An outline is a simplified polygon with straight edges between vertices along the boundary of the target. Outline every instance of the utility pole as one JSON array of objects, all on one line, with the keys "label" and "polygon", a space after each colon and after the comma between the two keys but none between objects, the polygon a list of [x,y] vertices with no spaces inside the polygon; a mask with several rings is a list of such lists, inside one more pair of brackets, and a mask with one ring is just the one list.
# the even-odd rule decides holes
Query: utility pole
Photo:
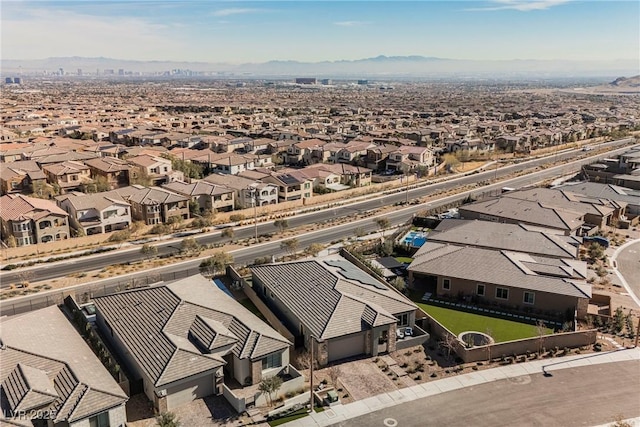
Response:
[{"label": "utility pole", "polygon": [[409,200],[409,176],[408,171],[405,175],[406,181],[406,185],[405,200],[405,204],[408,204]]},{"label": "utility pole", "polygon": [[257,243],[258,237],[257,214],[257,208],[258,194],[257,189],[252,187],[251,191],[253,207],[254,207],[254,236]]},{"label": "utility pole", "polygon": [[310,338],[310,413],[314,412],[313,411],[314,405],[314,400],[313,379],[313,374],[315,361],[314,358],[314,339],[311,335]]}]

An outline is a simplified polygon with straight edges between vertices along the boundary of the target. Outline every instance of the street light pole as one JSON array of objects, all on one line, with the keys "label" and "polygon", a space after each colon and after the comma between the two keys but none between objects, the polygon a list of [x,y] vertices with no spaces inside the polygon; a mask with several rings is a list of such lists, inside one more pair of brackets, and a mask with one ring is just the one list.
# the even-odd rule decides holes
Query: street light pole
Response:
[{"label": "street light pole", "polygon": [[253,207],[254,207],[254,236],[257,243],[258,237],[257,216],[257,201],[258,197],[257,189],[254,187],[250,187],[249,190],[251,195]]}]

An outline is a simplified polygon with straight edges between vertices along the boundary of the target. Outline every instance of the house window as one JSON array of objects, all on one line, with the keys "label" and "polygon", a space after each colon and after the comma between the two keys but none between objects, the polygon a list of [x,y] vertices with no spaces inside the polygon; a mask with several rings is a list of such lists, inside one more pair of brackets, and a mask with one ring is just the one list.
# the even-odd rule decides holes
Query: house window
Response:
[{"label": "house window", "polygon": [[89,426],[92,427],[109,427],[109,413],[107,412],[103,412],[89,419]]},{"label": "house window", "polygon": [[533,305],[535,301],[535,293],[533,292],[526,292],[525,290],[523,297],[523,303]]},{"label": "house window", "polygon": [[484,296],[485,294],[485,285],[483,284],[477,284],[477,288],[476,293],[478,296]]},{"label": "house window", "polygon": [[273,368],[281,367],[282,363],[282,353],[274,353],[262,359],[262,370],[265,370]]},{"label": "house window", "polygon": [[450,279],[446,278],[442,280],[444,281],[443,282],[442,287],[445,290],[450,290],[451,288],[451,283]]},{"label": "house window", "polygon": [[398,326],[408,326],[409,324],[409,317],[408,313],[405,313],[398,316],[396,316],[398,320],[397,323]]},{"label": "house window", "polygon": [[508,289],[504,288],[496,288],[496,298],[499,299],[507,300],[508,298],[508,293],[509,293]]}]

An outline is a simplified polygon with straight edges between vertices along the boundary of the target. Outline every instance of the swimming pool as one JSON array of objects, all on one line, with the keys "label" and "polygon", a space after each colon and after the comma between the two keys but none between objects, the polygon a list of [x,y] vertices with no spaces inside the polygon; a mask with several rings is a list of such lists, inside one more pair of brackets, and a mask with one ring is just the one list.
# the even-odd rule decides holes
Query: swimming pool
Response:
[{"label": "swimming pool", "polygon": [[426,233],[412,230],[412,231],[408,232],[402,240],[403,244],[413,247],[420,247],[426,242],[427,238]]}]

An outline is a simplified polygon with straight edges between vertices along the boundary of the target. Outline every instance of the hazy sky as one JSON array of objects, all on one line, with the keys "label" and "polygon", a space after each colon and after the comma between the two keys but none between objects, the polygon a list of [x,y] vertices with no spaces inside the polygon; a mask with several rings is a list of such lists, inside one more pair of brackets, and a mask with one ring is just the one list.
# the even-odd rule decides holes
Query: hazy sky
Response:
[{"label": "hazy sky", "polygon": [[57,56],[100,56],[122,59],[197,61],[237,63],[266,61],[274,59],[308,61],[356,59],[381,55],[418,55],[462,59],[515,59],[640,60],[640,1],[501,0],[491,1],[255,1],[126,1],[34,1],[1,0],[1,57],[7,59],[36,59]]}]

